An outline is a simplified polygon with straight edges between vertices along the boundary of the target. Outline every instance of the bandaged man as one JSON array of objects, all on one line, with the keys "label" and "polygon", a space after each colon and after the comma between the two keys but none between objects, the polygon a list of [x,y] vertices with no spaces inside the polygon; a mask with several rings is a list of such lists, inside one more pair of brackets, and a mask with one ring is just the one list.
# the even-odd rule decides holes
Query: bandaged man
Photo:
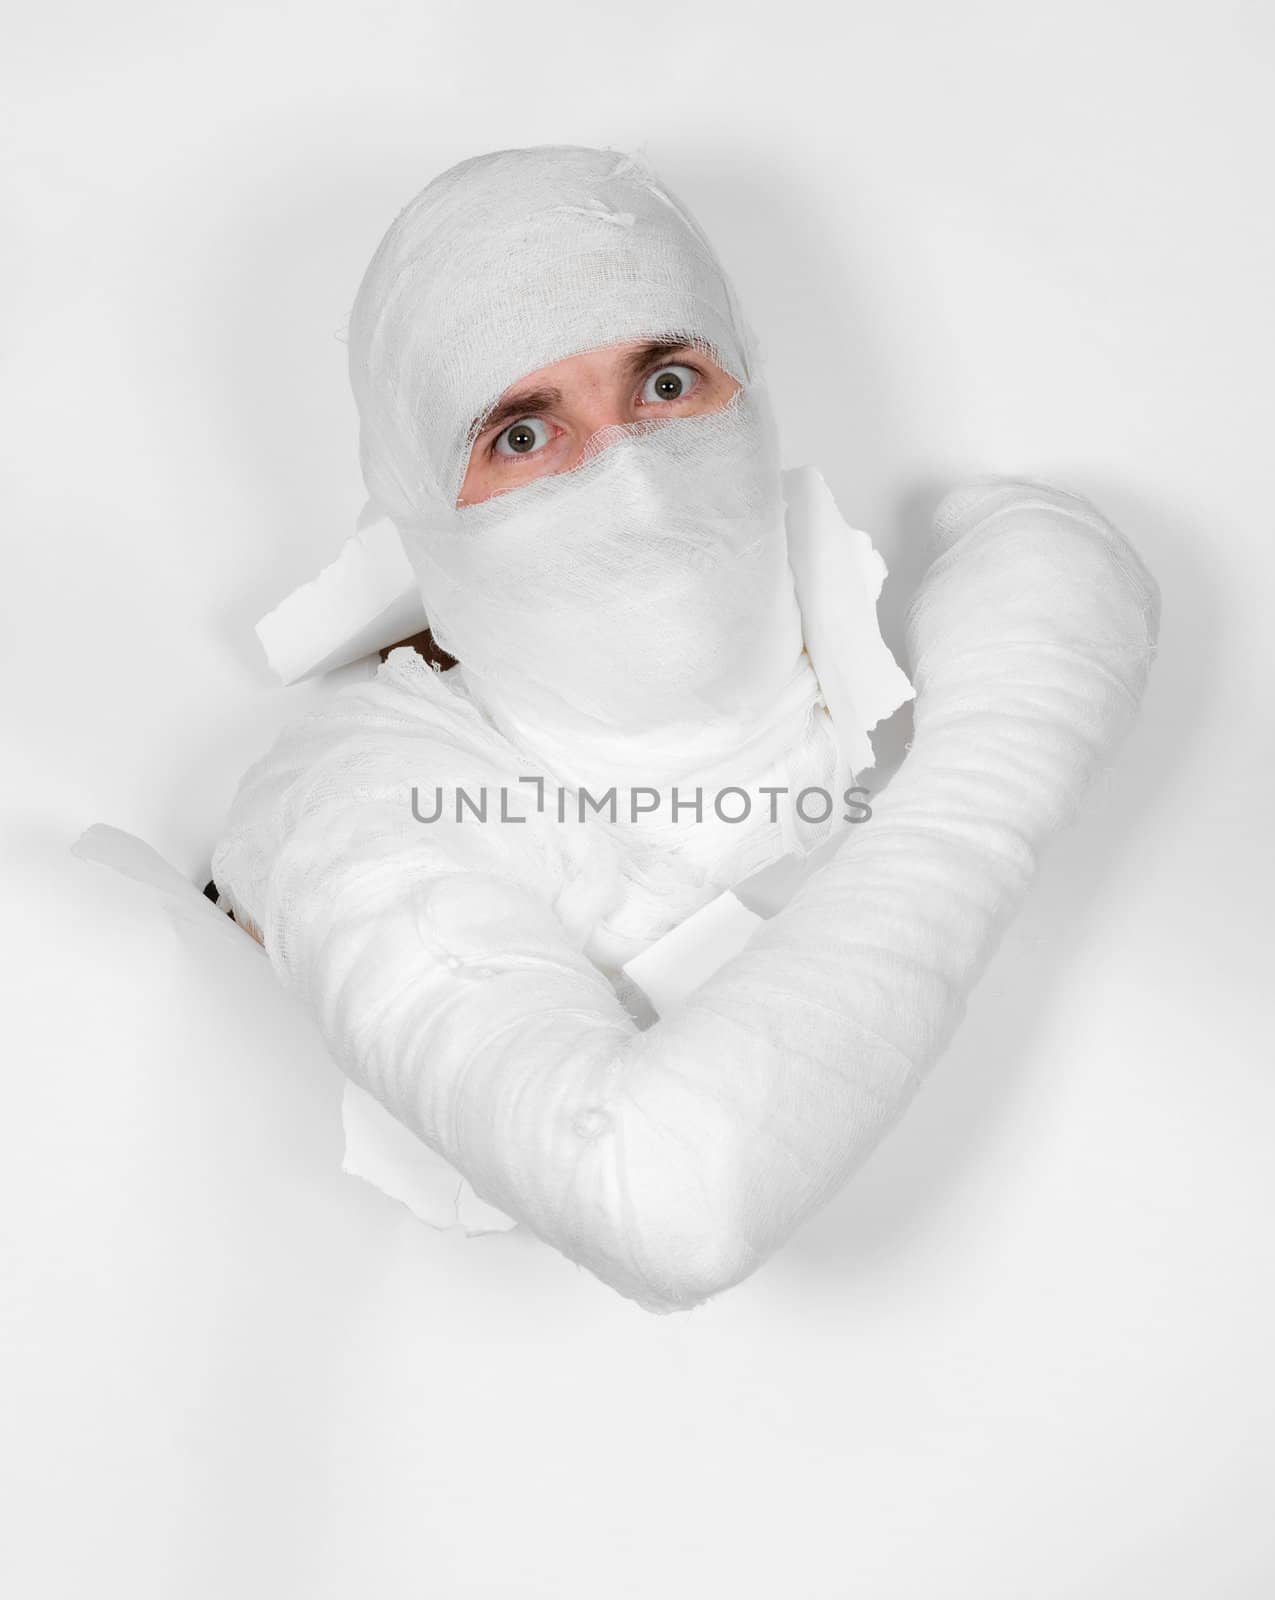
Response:
[{"label": "bandaged man", "polygon": [[[1039,849],[1069,816],[1136,710],[1153,649],[1158,594],[1132,548],[1087,501],[1037,485],[988,481],[947,497],[935,521],[939,552],[909,613],[909,651],[917,697],[914,745],[865,826],[851,827],[843,797],[856,775],[806,645],[787,547],[776,430],[754,340],[709,241],[644,162],[611,151],[542,146],[476,157],[439,176],[396,218],[369,267],[350,318],[349,349],[367,491],[402,536],[430,626],[431,652],[394,649],[373,680],[344,689],[285,733],[244,778],[212,865],[218,890],[311,1008],[341,1068],[468,1179],[476,1193],[649,1311],[682,1310],[744,1279],[846,1182],[904,1110],[957,1024],[967,994],[1034,875]],[[626,1002],[619,967],[718,895],[770,863],[825,851],[786,904],[698,989],[647,1027]],[[815,790],[835,803],[803,813],[790,797]]]}]

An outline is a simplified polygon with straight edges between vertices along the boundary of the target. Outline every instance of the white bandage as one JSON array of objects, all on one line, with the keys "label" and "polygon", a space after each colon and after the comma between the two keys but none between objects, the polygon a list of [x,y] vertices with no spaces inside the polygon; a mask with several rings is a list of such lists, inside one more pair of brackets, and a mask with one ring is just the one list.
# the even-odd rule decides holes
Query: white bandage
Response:
[{"label": "white bandage", "polygon": [[[517,788],[521,774],[547,768],[568,788],[590,779],[676,784],[827,781],[848,759],[822,715],[784,552],[773,430],[751,347],[719,268],[684,212],[640,166],[605,153],[547,149],[482,158],[445,175],[402,215],[376,256],[350,326],[367,483],[398,526],[439,641],[462,661],[444,680],[408,650],[290,730],[247,775],[212,867],[218,885],[260,928],[275,972],[307,1000],[344,1071],[468,1179],[477,1195],[652,1312],[687,1308],[749,1275],[842,1186],[902,1113],[959,1021],[967,994],[1033,877],[1041,848],[1068,817],[1134,716],[1153,652],[1159,596],[1131,546],[1085,501],[1033,484],[986,485],[940,509],[940,553],[912,607],[908,635],[918,700],[912,751],[872,814],[732,956],[645,1031],[622,1005],[613,970],[769,858],[829,843],[836,827],[789,819],[786,830],[572,824],[524,805],[525,822],[417,821],[411,788]],[[456,511],[473,417],[524,373],[587,348],[671,331],[706,340],[744,388],[724,412],[615,432],[577,469]],[[636,618],[663,646],[643,651]]]}]

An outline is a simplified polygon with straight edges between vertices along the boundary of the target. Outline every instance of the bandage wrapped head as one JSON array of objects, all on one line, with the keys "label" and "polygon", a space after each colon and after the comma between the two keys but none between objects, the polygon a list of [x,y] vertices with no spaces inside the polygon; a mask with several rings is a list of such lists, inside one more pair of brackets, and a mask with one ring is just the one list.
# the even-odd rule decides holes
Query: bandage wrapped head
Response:
[{"label": "bandage wrapped head", "polygon": [[[815,695],[787,554],[777,434],[751,336],[725,273],[701,229],[640,159],[610,151],[551,146],[498,152],[462,162],[437,178],[399,215],[379,247],[360,288],[350,322],[350,373],[360,416],[362,466],[370,495],[398,525],[436,641],[461,662],[468,690],[501,730],[567,780],[663,782],[730,758],[744,771],[776,758]],[[470,505],[456,504],[475,439],[503,392],[527,374],[580,353],[630,341],[671,337],[706,351],[741,387],[722,410],[605,428],[590,440],[578,465]]]}]

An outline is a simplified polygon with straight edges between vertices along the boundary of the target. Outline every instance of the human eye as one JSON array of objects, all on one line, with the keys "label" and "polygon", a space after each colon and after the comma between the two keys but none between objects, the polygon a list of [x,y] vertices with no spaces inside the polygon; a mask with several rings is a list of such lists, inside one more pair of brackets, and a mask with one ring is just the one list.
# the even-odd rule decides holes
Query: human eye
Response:
[{"label": "human eye", "polygon": [[490,453],[508,461],[527,457],[543,447],[550,442],[548,425],[539,417],[527,417],[512,423],[494,438],[489,448]]},{"label": "human eye", "polygon": [[644,382],[640,398],[642,404],[673,402],[687,397],[701,380],[701,375],[696,368],[683,364],[665,364],[651,373]]}]

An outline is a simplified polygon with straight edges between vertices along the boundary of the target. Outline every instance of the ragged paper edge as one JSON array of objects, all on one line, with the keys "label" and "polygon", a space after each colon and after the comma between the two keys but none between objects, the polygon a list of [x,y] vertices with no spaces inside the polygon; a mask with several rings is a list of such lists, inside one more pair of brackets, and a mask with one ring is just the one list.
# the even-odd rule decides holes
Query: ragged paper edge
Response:
[{"label": "ragged paper edge", "polygon": [[271,669],[286,684],[292,684],[367,656],[424,630],[427,622],[421,597],[395,525],[384,517],[359,531],[345,542],[337,557],[312,580],[298,588],[256,624],[256,631]]},{"label": "ragged paper edge", "polygon": [[510,1231],[518,1222],[479,1197],[459,1172],[392,1115],[375,1097],[347,1078],[344,1088],[342,1110],[344,1141],[342,1171],[364,1181],[407,1207],[418,1219],[441,1231],[461,1227],[469,1235]]},{"label": "ragged paper edge", "polygon": [[246,946],[266,956],[261,947],[156,850],[141,838],[117,827],[99,822],[89,826],[70,846],[72,854],[87,862],[108,867],[125,877],[152,889],[164,898],[166,910],[177,927],[193,925],[211,936],[231,940],[237,948]]},{"label": "ragged paper edge", "polygon": [[806,646],[841,747],[855,775],[876,765],[871,731],[914,696],[915,690],[881,635],[877,606],[887,573],[886,563],[867,534],[847,524],[821,472],[811,465],[784,471],[789,557],[794,574]]},{"label": "ragged paper edge", "polygon": [[[479,1198],[465,1179],[370,1096],[346,1078],[343,1105],[346,1151],[344,1170],[361,1177],[405,1204],[419,1217],[439,1229],[462,1227],[471,1235],[511,1228],[517,1224]],[[130,832],[102,822],[91,824],[70,846],[73,855],[90,864],[103,866],[156,893],[180,938],[197,954],[202,953],[201,939],[227,940],[248,959],[269,962],[262,947],[149,843]]]}]

